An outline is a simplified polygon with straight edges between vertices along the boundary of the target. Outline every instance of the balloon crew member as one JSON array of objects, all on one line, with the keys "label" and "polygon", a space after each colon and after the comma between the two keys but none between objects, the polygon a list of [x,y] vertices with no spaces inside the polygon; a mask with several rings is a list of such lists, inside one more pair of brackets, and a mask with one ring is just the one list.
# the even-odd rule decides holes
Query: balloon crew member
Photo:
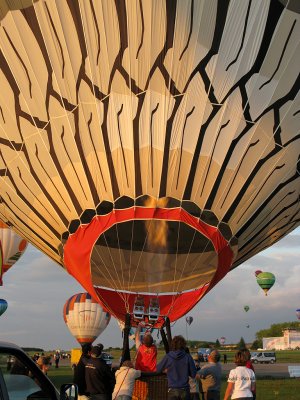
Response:
[{"label": "balloon crew member", "polygon": [[59,368],[60,354],[57,350],[54,356],[55,366],[55,368]]},{"label": "balloon crew member", "polygon": [[135,368],[144,372],[156,372],[157,356],[157,348],[154,343],[152,335],[149,332],[144,334],[142,344],[140,340],[141,325],[139,325],[136,330],[135,337],[135,341],[137,353],[136,357]]},{"label": "balloon crew member", "polygon": [[[241,350],[246,356],[247,360],[247,361],[245,366],[250,369],[255,373],[254,367],[251,360],[251,355],[250,351],[246,348]],[[256,387],[253,392],[252,390],[253,400],[256,400]]]},{"label": "balloon crew member", "polygon": [[105,362],[101,357],[103,345],[99,345],[97,346],[93,346],[91,350],[90,357],[87,361],[85,365],[85,376],[87,391],[90,395],[90,400],[111,400],[113,391],[115,384],[115,378],[113,373],[111,369]]},{"label": "balloon crew member", "polygon": [[141,376],[141,371],[134,368],[132,361],[128,360],[125,360],[122,365],[115,373],[116,383],[112,397],[113,400],[131,400],[134,388],[135,380]]},{"label": "balloon crew member", "polygon": [[88,400],[89,394],[87,391],[86,385],[85,374],[85,366],[90,357],[90,353],[93,346],[89,343],[84,343],[82,346],[82,353],[78,362],[74,369],[74,374],[73,381],[78,387],[78,400]]},{"label": "balloon crew member", "polygon": [[224,397],[224,400],[229,400],[231,395],[231,399],[241,399],[248,398],[252,399],[256,388],[256,382],[255,375],[252,369],[246,367],[247,360],[247,355],[242,351],[237,351],[234,360],[237,367],[229,372],[228,383]]},{"label": "balloon crew member", "polygon": [[200,378],[202,386],[203,396],[203,400],[220,400],[221,380],[222,374],[222,370],[220,362],[220,355],[217,350],[213,350],[208,356],[208,364],[204,365],[201,369],[199,373]]},{"label": "balloon crew member", "polygon": [[194,361],[190,354],[186,353],[186,340],[180,335],[178,336],[174,336],[171,343],[171,351],[167,353],[157,366],[157,372],[160,373],[166,371],[168,383],[168,400],[191,400],[190,394],[189,377],[195,378],[196,374],[196,369]]}]

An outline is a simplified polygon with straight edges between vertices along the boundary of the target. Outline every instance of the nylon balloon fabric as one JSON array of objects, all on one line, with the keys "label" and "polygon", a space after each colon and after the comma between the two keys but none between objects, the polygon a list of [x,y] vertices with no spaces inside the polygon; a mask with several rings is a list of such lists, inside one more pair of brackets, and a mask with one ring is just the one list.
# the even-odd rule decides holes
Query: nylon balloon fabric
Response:
[{"label": "nylon balloon fabric", "polygon": [[137,293],[144,293],[146,309],[154,296],[159,297],[161,311],[173,321],[187,314],[199,300],[233,269],[276,242],[300,225],[300,192],[299,79],[300,30],[299,10],[294,2],[253,0],[249,1],[186,0],[120,1],[48,0],[26,1],[3,2],[0,12],[0,151],[0,219],[8,222],[30,242],[67,270],[94,298],[99,300],[113,316],[124,321],[124,313],[131,312]]}]

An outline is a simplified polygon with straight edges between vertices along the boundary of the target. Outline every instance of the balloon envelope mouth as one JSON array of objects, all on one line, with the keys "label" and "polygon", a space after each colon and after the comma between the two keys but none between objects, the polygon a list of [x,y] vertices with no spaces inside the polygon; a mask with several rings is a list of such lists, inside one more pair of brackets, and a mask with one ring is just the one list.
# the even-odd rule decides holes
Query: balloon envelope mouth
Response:
[{"label": "balloon envelope mouth", "polygon": [[210,282],[213,278],[221,263],[220,254],[225,248],[229,249],[230,256],[225,264],[232,263],[232,252],[228,243],[224,238],[218,228],[208,224],[179,207],[172,208],[148,207],[131,207],[127,209],[116,209],[105,215],[94,217],[90,223],[79,227],[75,234],[70,236],[65,247],[65,259],[69,272],[75,275],[71,265],[79,262],[75,258],[77,252],[79,258],[83,257],[82,261],[89,264],[90,278],[93,285],[120,291],[158,293],[177,293],[201,287]]},{"label": "balloon envelope mouth", "polygon": [[96,286],[113,287],[119,290],[124,290],[139,292],[181,292],[201,286],[210,281],[218,266],[218,259],[216,251],[211,240],[194,227],[180,220],[172,220],[172,215],[167,215],[167,219],[159,219],[166,210],[156,209],[157,219],[135,219],[115,224],[100,235],[93,249],[91,258],[93,262],[91,266],[92,281]]}]

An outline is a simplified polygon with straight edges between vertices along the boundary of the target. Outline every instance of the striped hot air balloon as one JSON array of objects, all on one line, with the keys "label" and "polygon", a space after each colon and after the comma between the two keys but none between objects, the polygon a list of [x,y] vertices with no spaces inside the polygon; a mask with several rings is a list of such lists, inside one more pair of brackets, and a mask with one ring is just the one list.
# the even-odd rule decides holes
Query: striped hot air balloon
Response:
[{"label": "striped hot air balloon", "polygon": [[266,296],[268,292],[274,284],[276,279],[274,275],[275,274],[273,274],[269,272],[263,272],[259,274],[258,273],[256,280],[257,278],[257,282],[262,289],[264,290],[265,294]]},{"label": "striped hot air balloon", "polygon": [[[0,244],[2,252],[2,267],[0,267],[0,280],[0,284],[2,284],[2,278],[5,273],[17,262],[22,255],[26,249],[28,242],[16,233],[9,227],[7,225],[0,221]],[[1,274],[2,270],[2,276]]]},{"label": "striped hot air balloon", "polygon": [[63,313],[64,320],[71,333],[81,345],[85,343],[91,343],[104,331],[108,324],[111,317],[109,313],[103,310],[100,304],[93,300],[91,296],[87,293],[78,293],[68,299],[64,306]]}]

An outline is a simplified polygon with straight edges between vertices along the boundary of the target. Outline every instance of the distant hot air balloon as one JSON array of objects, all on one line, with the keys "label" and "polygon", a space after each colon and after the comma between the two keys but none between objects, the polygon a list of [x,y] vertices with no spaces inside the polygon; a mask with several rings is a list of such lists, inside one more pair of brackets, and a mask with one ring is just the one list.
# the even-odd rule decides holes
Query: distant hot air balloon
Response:
[{"label": "distant hot air balloon", "polygon": [[247,328],[251,327],[249,326],[251,325],[246,325]]},{"label": "distant hot air balloon", "polygon": [[255,274],[256,278],[259,274],[263,272],[264,271],[258,270],[255,271]]},{"label": "distant hot air balloon", "polygon": [[265,294],[266,296],[268,291],[274,284],[276,279],[274,275],[275,274],[273,274],[269,272],[263,272],[257,275],[257,282],[262,289],[264,290]]},{"label": "distant hot air balloon", "polygon": [[296,315],[299,320],[300,320],[300,309],[297,309],[296,311]]},{"label": "distant hot air balloon", "polygon": [[226,338],[222,336],[219,340],[220,344],[223,345],[225,344],[226,340]]},{"label": "distant hot air balloon", "polygon": [[0,221],[0,245],[2,249],[2,276],[1,273],[1,266],[0,269],[0,286],[2,283],[2,277],[19,259],[24,252],[28,244],[26,240],[22,238],[4,223]]},{"label": "distant hot air balloon", "polygon": [[167,316],[171,322],[184,316],[230,271],[273,244],[299,226],[299,97],[299,34],[300,16],[294,1],[279,0],[225,1],[129,1],[5,0],[0,8],[0,144],[1,148],[0,187],[0,219],[9,222],[31,242],[63,267],[115,317],[124,321],[126,314],[130,314],[134,324],[138,323],[133,312],[138,294],[143,293],[142,316],[148,316],[152,298],[159,300],[152,323],[161,328]]},{"label": "distant hot air balloon", "polygon": [[247,313],[248,312],[250,308],[247,304],[246,306],[245,304],[244,309]]},{"label": "distant hot air balloon", "polygon": [[0,299],[0,316],[5,312],[8,306],[8,304],[6,300],[2,299]]},{"label": "distant hot air balloon", "polygon": [[193,317],[191,316],[187,316],[186,319],[187,324],[190,325],[191,325],[191,324],[193,321]]},{"label": "distant hot air balloon", "polygon": [[102,333],[109,323],[111,317],[109,313],[103,310],[100,304],[93,300],[91,296],[87,293],[80,293],[74,295],[68,299],[64,306],[63,314],[65,322],[70,331],[80,344],[91,343]]}]

